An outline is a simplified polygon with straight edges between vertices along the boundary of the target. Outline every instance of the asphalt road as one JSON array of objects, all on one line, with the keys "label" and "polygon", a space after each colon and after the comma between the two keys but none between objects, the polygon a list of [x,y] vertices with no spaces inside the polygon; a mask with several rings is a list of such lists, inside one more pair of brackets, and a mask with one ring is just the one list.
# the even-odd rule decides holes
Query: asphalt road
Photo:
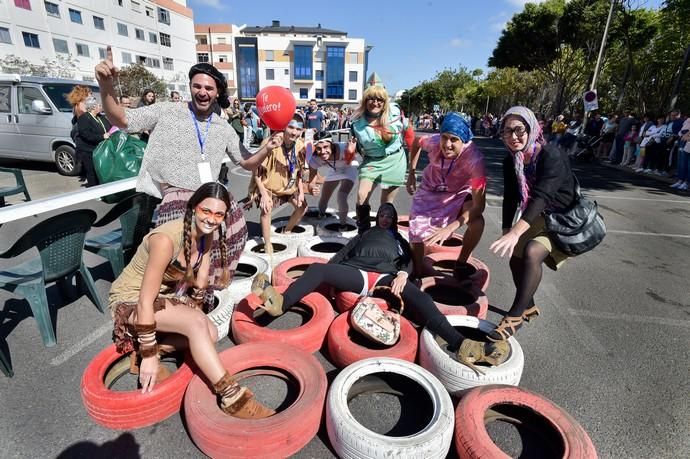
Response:
[{"label": "asphalt road", "polygon": [[[602,166],[575,166],[584,192],[597,200],[610,232],[596,251],[568,261],[559,273],[546,270],[536,298],[543,315],[521,329],[517,336],[526,354],[521,386],[547,397],[568,411],[589,433],[601,458],[690,458],[690,297],[688,286],[688,259],[690,255],[690,197],[670,190],[667,183]],[[85,413],[78,388],[84,368],[97,353],[110,343],[110,318],[99,313],[86,297],[61,300],[55,287],[47,289],[57,327],[58,345],[45,349],[26,301],[0,290],[0,345],[10,354],[15,374],[13,378],[0,377],[0,457],[204,457],[188,436],[180,414],[152,427],[129,432],[112,431],[98,426]],[[490,266],[492,281],[487,293],[492,306],[489,319],[499,321],[498,311],[509,308],[514,292],[506,261],[488,253],[488,245],[500,235],[501,169],[502,148],[495,140],[477,139],[487,158],[490,180],[485,234],[475,255]],[[368,427],[384,431],[415,408],[394,397],[372,395],[351,405]],[[77,189],[76,179],[60,177],[46,166],[26,171],[31,193],[47,193]],[[104,299],[113,276],[104,260],[89,254],[86,258]],[[323,425],[319,434],[295,458],[333,457]],[[256,385],[259,397],[280,399],[286,389],[272,377]],[[513,427],[497,428],[494,439],[513,452],[517,437]],[[246,189],[247,175],[230,174],[233,192],[239,200]],[[0,227],[0,248],[22,231],[16,226]],[[396,202],[402,214],[409,208],[410,199],[403,190]],[[258,215],[254,209],[247,216],[251,232],[258,232]],[[331,377],[333,367],[323,356],[317,354]],[[218,345],[221,350],[233,345],[227,338]],[[375,407],[385,407],[385,417],[371,410]],[[8,265],[8,260],[1,260],[0,268]]]}]

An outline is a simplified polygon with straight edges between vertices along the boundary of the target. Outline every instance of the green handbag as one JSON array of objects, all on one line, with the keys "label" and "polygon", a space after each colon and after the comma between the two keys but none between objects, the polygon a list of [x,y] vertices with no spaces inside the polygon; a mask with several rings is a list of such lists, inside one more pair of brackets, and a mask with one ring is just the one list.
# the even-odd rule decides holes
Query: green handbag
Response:
[{"label": "green handbag", "polygon": [[102,184],[133,177],[138,175],[146,146],[146,143],[127,134],[118,130],[111,134],[109,138],[99,143],[93,152],[93,162],[95,171],[100,183]]}]

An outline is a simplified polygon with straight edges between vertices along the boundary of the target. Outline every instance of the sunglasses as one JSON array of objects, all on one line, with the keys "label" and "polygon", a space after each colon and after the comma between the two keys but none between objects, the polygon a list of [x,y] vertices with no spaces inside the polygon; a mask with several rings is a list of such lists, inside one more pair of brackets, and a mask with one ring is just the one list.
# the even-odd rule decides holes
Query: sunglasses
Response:
[{"label": "sunglasses", "polygon": [[369,102],[375,102],[383,104],[385,101],[385,99],[377,97],[370,97],[366,99],[368,103]]},{"label": "sunglasses", "polygon": [[512,129],[507,127],[503,128],[501,132],[502,137],[507,138],[513,137],[513,133],[517,138],[520,138],[525,135],[528,131],[523,127],[519,126]]},{"label": "sunglasses", "polygon": [[214,212],[207,208],[203,207],[197,206],[196,211],[201,215],[206,218],[211,218],[215,221],[221,221],[225,220],[226,212]]}]

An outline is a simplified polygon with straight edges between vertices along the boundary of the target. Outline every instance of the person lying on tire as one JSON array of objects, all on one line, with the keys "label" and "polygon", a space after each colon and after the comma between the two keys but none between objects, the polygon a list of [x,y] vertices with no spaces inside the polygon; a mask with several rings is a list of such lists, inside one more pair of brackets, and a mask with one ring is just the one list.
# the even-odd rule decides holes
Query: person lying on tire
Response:
[{"label": "person lying on tire", "polygon": [[406,306],[405,313],[410,313],[414,321],[439,336],[448,343],[447,347],[461,363],[483,361],[496,365],[503,363],[509,355],[508,343],[486,343],[467,339],[449,323],[446,317],[439,311],[431,297],[407,279],[413,267],[410,246],[397,230],[397,211],[391,203],[384,203],[379,208],[374,227],[355,237],[326,264],[313,264],[281,294],[271,286],[268,277],[263,273],[256,276],[252,284],[252,292],[264,301],[254,313],[255,318],[267,313],[274,317],[282,315],[302,298],[324,283],[343,291],[348,291],[365,295],[377,285],[390,286],[394,294],[401,295]]},{"label": "person lying on tire", "polygon": [[171,346],[175,349],[188,348],[195,363],[207,379],[213,383],[214,390],[220,397],[220,407],[225,413],[241,418],[265,418],[275,412],[259,403],[248,388],[239,386],[224,368],[215,348],[217,329],[202,311],[203,297],[209,282],[211,244],[215,233],[219,233],[221,257],[226,277],[220,281],[227,287],[227,250],[222,223],[230,206],[230,197],[225,187],[218,183],[205,183],[193,193],[187,204],[184,218],[171,221],[156,228],[146,235],[130,263],[112,285],[109,298],[109,305],[114,321],[113,337],[118,351],[122,353],[135,352],[141,360],[138,369],[142,393],[151,392],[164,375],[159,360],[160,352]]}]

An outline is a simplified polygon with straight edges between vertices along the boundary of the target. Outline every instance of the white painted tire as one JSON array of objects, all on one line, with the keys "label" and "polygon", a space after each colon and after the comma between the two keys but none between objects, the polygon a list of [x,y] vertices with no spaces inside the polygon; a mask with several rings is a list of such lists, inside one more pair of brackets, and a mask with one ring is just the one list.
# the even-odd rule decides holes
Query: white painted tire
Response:
[{"label": "white painted tire", "polygon": [[[263,250],[264,242],[262,237],[257,236],[248,239],[243,252],[245,254],[256,256],[268,262],[270,269],[280,263],[286,260],[297,256],[297,248],[300,242],[286,239],[278,240],[271,240],[274,247],[274,252],[272,257],[269,257]],[[277,246],[282,250],[277,250]]]},{"label": "white painted tire", "polygon": [[206,316],[215,324],[218,330],[218,341],[229,334],[230,320],[235,306],[239,301],[250,293],[252,280],[261,272],[270,276],[270,269],[268,261],[258,256],[246,253],[242,253],[239,260],[236,275],[244,269],[241,265],[249,265],[248,268],[253,268],[251,275],[246,275],[242,277],[235,277],[229,286],[222,290],[215,290],[214,294],[219,301],[217,307]]},{"label": "white painted tire", "polygon": [[297,250],[297,256],[302,257],[318,257],[330,260],[335,255],[339,249],[332,251],[320,249],[321,248],[337,248],[333,246],[340,246],[340,248],[346,245],[350,240],[349,238],[338,236],[315,236],[301,243]]},{"label": "white painted tire", "polygon": [[357,225],[354,219],[347,217],[345,223],[352,228],[341,232],[337,227],[340,223],[340,218],[336,216],[327,218],[320,222],[316,228],[316,234],[322,236],[340,236],[348,238],[352,238],[358,234]]},{"label": "white painted tire", "polygon": [[288,221],[287,219],[276,219],[271,222],[271,240],[276,242],[281,241],[297,241],[301,242],[315,235],[314,226],[302,223],[298,223],[293,229],[293,232],[285,234],[281,232],[287,225]]},{"label": "white painted tire", "polygon": [[[510,337],[508,341],[511,351],[507,360],[499,366],[486,366],[480,364],[479,368],[486,373],[483,375],[475,373],[472,369],[460,363],[452,357],[437,343],[433,334],[425,328],[421,334],[418,354],[419,364],[437,377],[452,396],[460,396],[462,391],[473,387],[494,384],[501,384],[515,386],[519,385],[524,365],[524,355],[520,345],[514,337]],[[451,325],[478,329],[486,333],[490,332],[495,328],[492,323],[470,316],[452,315],[454,316],[446,316]]]},{"label": "white painted tire", "polygon": [[[311,225],[316,227],[324,220],[319,218],[318,219],[319,208],[316,206],[310,206],[305,213],[300,223],[306,225]],[[331,208],[329,207],[324,211],[326,218],[337,216],[337,209]]]},{"label": "white painted tire", "polygon": [[[395,358],[370,358],[352,364],[340,371],[331,386],[327,397],[326,414],[326,422],[329,440],[338,457],[362,459],[379,458],[445,458],[448,454],[453,436],[454,422],[454,412],[452,400],[442,385],[431,373],[412,363]],[[378,434],[366,428],[357,421],[348,408],[348,394],[355,383],[362,378],[373,373],[393,373],[407,377],[421,386],[428,394],[434,405],[431,421],[421,431],[409,436],[395,437]]]}]

